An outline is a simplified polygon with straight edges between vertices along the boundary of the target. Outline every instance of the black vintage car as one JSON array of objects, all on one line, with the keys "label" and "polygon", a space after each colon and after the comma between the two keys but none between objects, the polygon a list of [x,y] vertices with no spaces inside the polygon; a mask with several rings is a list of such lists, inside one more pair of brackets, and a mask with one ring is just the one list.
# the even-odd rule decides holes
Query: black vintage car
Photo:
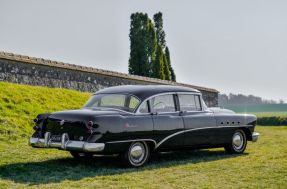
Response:
[{"label": "black vintage car", "polygon": [[30,145],[34,147],[55,148],[68,151],[76,158],[91,156],[94,154],[119,154],[127,165],[137,167],[143,165],[148,159],[151,153],[155,151],[163,151],[205,148],[224,147],[226,152],[238,154],[244,152],[248,141],[257,141],[259,134],[254,131],[256,123],[256,117],[253,115],[240,115],[230,111],[218,108],[207,108],[199,91],[194,89],[176,86],[148,85],[142,86],[136,85],[134,86],[120,86],[108,88],[97,92],[89,99],[82,109],[43,114],[38,115],[34,122],[36,123],[34,127],[35,132],[30,139]]}]

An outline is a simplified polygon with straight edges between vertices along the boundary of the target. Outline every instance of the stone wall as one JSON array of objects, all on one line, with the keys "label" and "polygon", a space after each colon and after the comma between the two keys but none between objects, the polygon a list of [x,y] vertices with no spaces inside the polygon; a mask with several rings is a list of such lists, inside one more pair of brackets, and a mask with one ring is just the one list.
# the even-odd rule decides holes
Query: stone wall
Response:
[{"label": "stone wall", "polygon": [[121,73],[80,66],[36,58],[8,53],[0,52],[0,81],[3,81],[15,83],[33,85],[73,89],[88,92],[94,92],[103,88],[112,86],[123,85],[152,84],[166,84],[177,85],[195,88],[201,91],[204,99],[208,106],[218,106],[218,90],[213,89],[175,82],[166,81]]}]

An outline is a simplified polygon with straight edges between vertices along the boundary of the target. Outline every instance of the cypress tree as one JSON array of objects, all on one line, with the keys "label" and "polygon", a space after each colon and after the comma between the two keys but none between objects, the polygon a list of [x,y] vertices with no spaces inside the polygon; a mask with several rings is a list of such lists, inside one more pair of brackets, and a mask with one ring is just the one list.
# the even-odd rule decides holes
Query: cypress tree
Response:
[{"label": "cypress tree", "polygon": [[165,80],[171,80],[171,77],[168,63],[166,55],[163,53],[163,67],[165,78]]},{"label": "cypress tree", "polygon": [[165,37],[165,33],[163,29],[163,23],[162,14],[163,13],[159,12],[155,14],[153,18],[156,31],[157,40],[158,46],[160,46],[164,51],[166,44]]},{"label": "cypress tree", "polygon": [[154,75],[153,73],[153,77],[161,79],[165,79],[167,78],[165,74],[167,73],[166,68],[165,70],[166,59],[164,56],[163,50],[165,47],[165,34],[163,30],[163,26],[162,13],[160,12],[156,14],[155,14],[153,18],[154,22],[154,27],[155,29],[157,46],[156,53],[156,57],[154,63],[153,63],[156,68],[157,69],[153,69]]},{"label": "cypress tree", "polygon": [[147,47],[149,38],[148,37],[148,33],[149,35],[148,29],[149,19],[147,14],[139,13],[134,13],[131,15],[131,19],[130,34],[129,33],[130,41],[130,50],[129,69],[129,73],[131,74],[143,76],[149,76],[149,72],[150,68],[148,54],[148,49]]},{"label": "cypress tree", "polygon": [[152,77],[165,80],[164,67],[164,63],[163,56],[164,58],[163,54],[162,49],[157,47],[156,51],[156,55],[155,60],[152,67]]},{"label": "cypress tree", "polygon": [[166,47],[165,34],[163,28],[163,24],[162,13],[160,12],[153,16],[154,23],[149,19],[147,14],[141,13],[133,13],[131,16],[131,20],[130,33],[129,35],[131,44],[130,45],[129,72],[131,74],[157,78],[162,79],[171,80],[175,81],[175,76],[173,68],[171,66],[169,49]]},{"label": "cypress tree", "polygon": [[176,81],[176,76],[173,69],[171,65],[170,56],[169,49],[170,48],[166,47],[165,52],[165,54],[167,62],[168,68],[170,72],[170,80],[175,81]]},{"label": "cypress tree", "polygon": [[156,38],[156,34],[154,26],[151,20],[149,20],[148,27],[148,37],[149,39],[147,40],[148,42],[147,46],[148,50],[148,59],[149,69],[148,76],[151,77],[153,76],[153,68],[152,68],[154,61],[155,63],[156,53],[157,43]]}]

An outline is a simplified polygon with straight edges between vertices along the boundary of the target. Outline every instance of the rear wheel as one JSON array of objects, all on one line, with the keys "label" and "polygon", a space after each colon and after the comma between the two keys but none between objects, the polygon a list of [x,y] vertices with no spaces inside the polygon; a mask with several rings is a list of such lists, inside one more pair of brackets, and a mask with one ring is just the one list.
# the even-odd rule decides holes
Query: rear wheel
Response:
[{"label": "rear wheel", "polygon": [[125,153],[121,154],[121,158],[123,162],[126,166],[133,167],[139,167],[143,165],[148,161],[150,154],[150,149],[146,142],[142,141],[138,142],[136,142],[132,143],[126,151]]},{"label": "rear wheel", "polygon": [[91,158],[92,158],[93,154],[89,153],[81,152],[74,151],[70,151],[70,154],[76,159]]},{"label": "rear wheel", "polygon": [[230,143],[225,146],[225,149],[227,153],[234,154],[240,154],[244,152],[246,148],[247,144],[246,135],[244,131],[240,129],[239,129],[235,131],[232,137],[232,139]]}]

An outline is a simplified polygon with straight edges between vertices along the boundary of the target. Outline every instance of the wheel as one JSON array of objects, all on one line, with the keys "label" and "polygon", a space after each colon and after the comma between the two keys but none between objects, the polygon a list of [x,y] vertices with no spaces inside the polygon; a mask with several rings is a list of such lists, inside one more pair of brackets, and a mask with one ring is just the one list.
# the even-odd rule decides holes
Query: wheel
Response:
[{"label": "wheel", "polygon": [[231,142],[224,147],[226,152],[232,154],[240,154],[244,152],[246,148],[247,144],[246,136],[245,132],[240,129],[239,129],[235,131],[232,137],[232,138]]},{"label": "wheel", "polygon": [[150,151],[149,147],[146,142],[142,141],[141,142],[137,142],[131,143],[131,144],[127,150],[122,154],[121,155],[122,162],[123,162],[125,166],[132,167],[139,167],[145,164],[148,160],[150,155]]},{"label": "wheel", "polygon": [[92,158],[93,154],[89,153],[81,152],[74,151],[70,151],[70,153],[75,159],[79,159],[88,158],[86,159]]}]

